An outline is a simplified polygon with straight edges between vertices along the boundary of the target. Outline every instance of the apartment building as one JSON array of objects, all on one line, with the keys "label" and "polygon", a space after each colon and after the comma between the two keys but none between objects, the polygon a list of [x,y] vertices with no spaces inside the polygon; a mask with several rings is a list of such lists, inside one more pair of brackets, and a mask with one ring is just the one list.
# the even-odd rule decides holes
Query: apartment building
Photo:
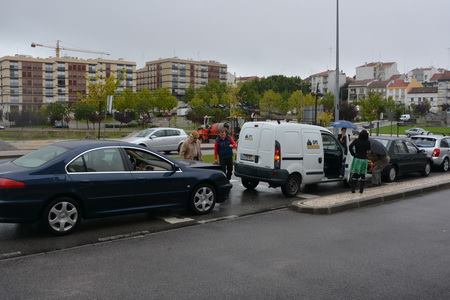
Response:
[{"label": "apartment building", "polygon": [[386,97],[392,97],[396,102],[406,105],[404,106],[408,106],[407,101],[407,95],[410,90],[414,88],[422,88],[423,86],[421,83],[414,79],[411,80],[411,82],[408,82],[403,79],[394,79],[396,80],[392,80],[388,83],[387,88]]},{"label": "apartment building", "polygon": [[369,93],[369,85],[375,80],[371,79],[367,79],[365,80],[357,80],[350,83],[348,87],[348,102],[350,103],[352,102],[357,103],[367,97]]},{"label": "apartment building", "polygon": [[450,71],[445,71],[442,75],[438,80],[438,105],[442,106],[446,106],[447,110],[450,104]]},{"label": "apartment building", "polygon": [[356,68],[356,80],[366,80],[371,79],[378,80],[382,80],[382,81],[390,79],[394,75],[399,74],[397,67],[397,63],[393,62],[372,62],[370,63],[366,63]]},{"label": "apartment building", "polygon": [[407,99],[405,105],[406,107],[410,108],[412,104],[418,105],[420,103],[424,101],[429,101],[432,111],[437,111],[439,105],[438,98],[438,88],[436,87],[416,87],[418,88],[413,88],[409,91],[407,95]]},{"label": "apartment building", "polygon": [[159,88],[167,88],[171,90],[172,94],[178,98],[182,98],[186,93],[186,91],[189,87],[198,88],[205,86],[210,80],[218,80],[223,83],[227,83],[227,65],[214,61],[201,61],[187,60],[176,58],[166,58],[147,62],[144,67],[136,71],[137,75],[137,90],[141,90],[146,88],[151,90]]},{"label": "apartment building", "polygon": [[[332,70],[327,70],[310,76],[311,88],[311,92],[318,92],[322,94],[326,94],[327,92],[334,93],[335,89],[336,71]],[[347,78],[345,73],[341,72],[339,75],[339,87],[344,86]]]},{"label": "apartment building", "polygon": [[86,94],[89,82],[101,80],[111,76],[121,78],[119,91],[125,88],[136,90],[136,63],[131,61],[99,59],[82,59],[70,57],[63,57],[35,58],[30,56],[17,55],[0,57],[0,109],[5,113],[24,110],[33,111],[38,110],[44,104],[58,101],[65,102],[74,102],[79,100],[80,95]]}]

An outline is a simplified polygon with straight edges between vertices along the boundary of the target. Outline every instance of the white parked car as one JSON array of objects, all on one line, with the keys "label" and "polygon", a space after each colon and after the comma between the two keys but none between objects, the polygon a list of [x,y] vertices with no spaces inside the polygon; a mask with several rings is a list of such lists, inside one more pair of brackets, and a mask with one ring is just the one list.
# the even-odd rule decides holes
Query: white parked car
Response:
[{"label": "white parked car", "polygon": [[[283,194],[289,197],[295,196],[299,192],[301,184],[311,184],[335,181],[348,181],[349,177],[348,165],[351,166],[352,158],[350,152],[345,150],[334,135],[327,129],[323,127],[303,124],[291,123],[263,122],[249,122],[244,124],[240,132],[235,169],[235,176],[241,177],[242,183],[247,189],[254,189],[260,181],[269,183],[270,187],[281,187]],[[347,134],[347,145],[350,144]]]},{"label": "white parked car", "polygon": [[188,137],[186,133],[183,129],[173,128],[149,128],[143,130],[132,136],[124,138],[123,141],[144,146],[154,151],[164,152],[164,153],[168,154],[172,151],[179,151],[184,140]]}]

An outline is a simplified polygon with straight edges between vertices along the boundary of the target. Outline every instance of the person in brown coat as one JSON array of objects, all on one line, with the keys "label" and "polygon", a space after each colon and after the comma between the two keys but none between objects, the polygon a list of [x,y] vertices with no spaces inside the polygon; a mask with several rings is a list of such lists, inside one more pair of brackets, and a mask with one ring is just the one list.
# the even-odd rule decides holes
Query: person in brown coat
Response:
[{"label": "person in brown coat", "polygon": [[201,161],[202,159],[201,147],[201,143],[199,140],[199,135],[197,131],[193,131],[190,135],[183,143],[180,150],[180,155],[182,159],[190,160],[194,160]]}]

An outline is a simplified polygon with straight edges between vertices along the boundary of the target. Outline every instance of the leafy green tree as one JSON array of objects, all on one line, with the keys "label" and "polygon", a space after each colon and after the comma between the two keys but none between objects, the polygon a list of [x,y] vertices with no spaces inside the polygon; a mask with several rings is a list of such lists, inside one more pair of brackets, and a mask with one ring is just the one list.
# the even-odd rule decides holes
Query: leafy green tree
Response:
[{"label": "leafy green tree", "polygon": [[114,95],[116,94],[116,91],[120,83],[114,76],[111,76],[102,81],[89,82],[88,86],[88,92],[83,100],[94,105],[97,109],[95,115],[90,115],[90,120],[98,123],[98,138],[100,138],[100,129],[101,121],[104,119],[106,106],[107,96]]},{"label": "leafy green tree", "polygon": [[334,113],[334,96],[332,93],[328,92],[320,99],[320,104],[323,105],[325,111]]},{"label": "leafy green tree", "polygon": [[280,94],[272,90],[267,90],[264,94],[259,104],[261,114],[268,116],[270,119],[274,113],[278,113],[279,111],[280,105],[282,102],[282,98]]},{"label": "leafy green tree", "polygon": [[291,95],[288,100],[288,103],[289,109],[294,110],[296,113],[298,122],[303,120],[304,106],[304,96],[302,92],[303,91],[293,91]]},{"label": "leafy green tree", "polygon": [[44,108],[44,111],[46,114],[49,120],[51,125],[54,125],[55,121],[63,121],[65,116],[67,116],[69,111],[68,110],[68,106],[66,103],[62,102],[53,102],[55,103],[51,103],[47,104]]},{"label": "leafy green tree", "polygon": [[167,111],[171,110],[177,106],[178,102],[175,96],[173,96],[169,90],[164,88],[160,88],[153,91],[154,102],[155,108],[156,108],[163,111]]},{"label": "leafy green tree", "polygon": [[127,89],[123,90],[120,94],[117,94],[114,98],[114,109],[121,112],[129,111],[133,111],[135,109],[137,100],[137,93],[132,91],[133,90],[127,88]]},{"label": "leafy green tree", "polygon": [[425,116],[429,111],[431,107],[430,102],[427,100],[425,100],[420,102],[416,105],[417,104],[411,104],[412,109],[415,114],[421,116]]},{"label": "leafy green tree", "polygon": [[147,90],[149,89],[146,89],[139,91],[136,96],[136,104],[134,108],[136,113],[139,118],[139,122],[143,125],[149,124],[152,120],[153,112],[156,106],[156,99],[154,94],[153,91]]},{"label": "leafy green tree", "polygon": [[238,95],[239,89],[236,87],[231,87],[228,87],[227,93],[224,96],[225,102],[226,104],[229,108],[230,113],[230,117],[234,117],[241,116],[243,115],[239,108],[239,100]]},{"label": "leafy green tree", "polygon": [[340,107],[339,112],[340,119],[344,120],[353,121],[356,117],[358,113],[358,112],[355,105],[346,101],[342,102]]},{"label": "leafy green tree", "polygon": [[370,93],[367,98],[363,99],[360,103],[360,111],[363,119],[367,121],[371,122],[377,119],[384,106],[383,102],[384,102],[381,95],[377,93]]},{"label": "leafy green tree", "polygon": [[93,118],[91,117],[96,114],[96,110],[97,108],[95,104],[86,102],[87,101],[78,101],[80,102],[75,103],[73,107],[74,116],[75,120],[79,121],[84,120],[86,121],[87,128],[89,129],[89,120]]}]

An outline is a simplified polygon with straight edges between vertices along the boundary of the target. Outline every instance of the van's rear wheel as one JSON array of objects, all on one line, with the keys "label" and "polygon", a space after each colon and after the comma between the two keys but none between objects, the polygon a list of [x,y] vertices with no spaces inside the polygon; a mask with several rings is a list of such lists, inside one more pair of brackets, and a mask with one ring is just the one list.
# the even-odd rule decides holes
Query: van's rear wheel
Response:
[{"label": "van's rear wheel", "polygon": [[301,186],[301,178],[299,175],[295,174],[291,174],[288,178],[286,182],[281,186],[282,193],[287,197],[295,197],[300,190]]},{"label": "van's rear wheel", "polygon": [[242,178],[241,180],[242,184],[245,188],[249,190],[253,190],[258,186],[259,182],[259,181],[248,178]]}]

